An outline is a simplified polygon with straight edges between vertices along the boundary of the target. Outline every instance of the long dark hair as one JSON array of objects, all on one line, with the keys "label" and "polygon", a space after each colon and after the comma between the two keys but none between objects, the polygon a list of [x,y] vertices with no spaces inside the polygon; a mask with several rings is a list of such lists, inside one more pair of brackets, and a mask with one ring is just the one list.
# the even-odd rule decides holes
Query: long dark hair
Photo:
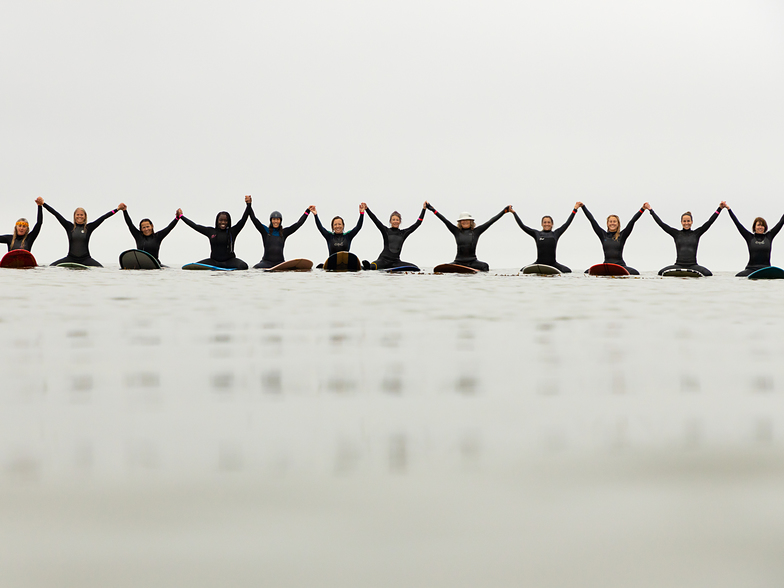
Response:
[{"label": "long dark hair", "polygon": [[141,232],[141,228],[144,223],[147,222],[150,224],[153,229],[153,232],[151,236],[155,234],[154,227],[153,223],[152,222],[149,218],[145,218],[141,220],[139,224],[139,229]]},{"label": "long dark hair", "polygon": [[215,228],[219,230],[218,227],[218,221],[222,215],[226,215],[228,223],[227,232],[228,230],[229,239],[227,247],[229,251],[233,251],[233,239],[231,231],[232,224],[231,220],[231,216],[229,212],[225,211],[221,211],[216,215],[215,224]]}]

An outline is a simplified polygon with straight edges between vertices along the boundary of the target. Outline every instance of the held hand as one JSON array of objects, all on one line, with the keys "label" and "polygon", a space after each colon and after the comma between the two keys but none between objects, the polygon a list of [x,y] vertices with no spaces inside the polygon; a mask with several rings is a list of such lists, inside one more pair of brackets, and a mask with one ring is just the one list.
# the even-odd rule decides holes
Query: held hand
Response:
[{"label": "held hand", "polygon": [[426,208],[431,211],[435,212],[435,209],[429,201],[427,202],[426,203]]},{"label": "held hand", "polygon": [[575,204],[574,209],[578,209],[582,207],[583,205],[583,203],[579,201],[578,200]]},{"label": "held hand", "polygon": [[244,199],[246,204],[252,204],[252,199],[251,195],[245,195]]},{"label": "held hand", "polygon": [[724,208],[729,209],[729,207],[726,202],[727,201],[721,201],[719,208]]},{"label": "held hand", "polygon": [[310,205],[307,209],[308,210],[313,214],[317,214],[316,208],[314,205]]},{"label": "held hand", "polygon": [[424,209],[428,208],[429,205],[427,201],[426,200],[423,204],[422,208]]},{"label": "held hand", "polygon": [[181,208],[178,208],[176,212],[176,215],[179,217],[183,216],[183,212]]},{"label": "held hand", "polygon": [[367,207],[366,203],[362,202],[361,204],[360,202],[359,209],[360,213],[364,212],[367,208]]},{"label": "held hand", "polygon": [[121,203],[117,206],[117,210],[122,211],[128,210],[127,209],[127,205],[123,203]]},{"label": "held hand", "polygon": [[509,205],[504,208],[504,214],[508,213],[513,212],[513,208],[512,205]]},{"label": "held hand", "polygon": [[643,209],[646,210],[651,210],[651,205],[647,202],[646,201],[643,205]]},{"label": "held hand", "polygon": [[42,206],[44,203],[44,201],[42,197],[39,197],[35,199],[35,201],[38,206]]}]

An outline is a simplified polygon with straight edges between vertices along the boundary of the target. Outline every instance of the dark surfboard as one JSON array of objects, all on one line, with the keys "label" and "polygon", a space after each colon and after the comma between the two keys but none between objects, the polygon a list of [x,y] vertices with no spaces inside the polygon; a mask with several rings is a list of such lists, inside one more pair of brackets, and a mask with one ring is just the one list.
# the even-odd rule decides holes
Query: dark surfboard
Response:
[{"label": "dark surfboard", "polygon": [[191,270],[214,271],[233,271],[237,268],[225,268],[198,263],[191,263],[182,267],[183,270]]},{"label": "dark surfboard", "polygon": [[161,266],[157,259],[148,253],[140,250],[133,249],[124,252],[119,256],[119,261],[121,269],[141,270],[146,270],[161,269]]},{"label": "dark surfboard", "polygon": [[305,259],[295,259],[286,261],[271,268],[264,270],[270,272],[289,271],[307,271],[311,269],[313,265],[312,261]]},{"label": "dark surfboard", "polygon": [[405,265],[396,267],[383,269],[378,271],[389,273],[420,272],[422,271],[419,267],[412,265]]},{"label": "dark surfboard", "polygon": [[671,277],[690,278],[694,278],[705,277],[702,273],[696,270],[689,269],[683,268],[675,268],[666,271],[662,273],[662,277]]},{"label": "dark surfboard", "polygon": [[0,261],[0,267],[5,268],[10,268],[25,269],[37,267],[37,263],[33,255],[29,251],[20,249],[18,250],[13,250],[4,255]]},{"label": "dark surfboard", "polygon": [[343,251],[332,255],[323,263],[323,269],[329,271],[348,272],[356,272],[361,270],[362,268],[360,261],[357,256],[349,252]]},{"label": "dark surfboard", "polygon": [[457,264],[449,263],[451,264],[443,264],[439,265],[434,268],[434,273],[450,273],[471,274],[475,274],[479,272],[479,270],[470,267]]},{"label": "dark surfboard", "polygon": [[594,276],[626,276],[630,275],[629,271],[624,267],[616,264],[608,263],[602,263],[590,267],[587,274]]},{"label": "dark surfboard", "polygon": [[748,278],[753,280],[762,279],[784,279],[784,270],[780,268],[773,266],[768,267],[757,270],[749,275]]},{"label": "dark surfboard", "polygon": [[562,275],[562,272],[556,268],[548,265],[542,264],[531,264],[521,269],[521,273],[529,275],[541,275],[545,276]]}]

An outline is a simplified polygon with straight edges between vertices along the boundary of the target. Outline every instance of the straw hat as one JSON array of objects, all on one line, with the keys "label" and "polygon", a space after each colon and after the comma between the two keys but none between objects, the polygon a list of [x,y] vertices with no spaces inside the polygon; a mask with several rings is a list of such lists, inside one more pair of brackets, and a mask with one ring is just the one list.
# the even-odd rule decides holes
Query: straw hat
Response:
[{"label": "straw hat", "polygon": [[461,212],[457,220],[459,222],[463,220],[468,220],[472,221],[475,220],[471,215],[470,213],[466,212]]}]

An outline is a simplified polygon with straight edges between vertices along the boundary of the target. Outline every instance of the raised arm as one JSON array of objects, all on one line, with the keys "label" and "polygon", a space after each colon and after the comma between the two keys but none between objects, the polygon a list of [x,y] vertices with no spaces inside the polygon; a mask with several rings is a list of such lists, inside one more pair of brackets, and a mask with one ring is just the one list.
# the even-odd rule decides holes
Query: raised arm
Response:
[{"label": "raised arm", "polygon": [[719,206],[716,210],[706,222],[701,226],[694,231],[699,235],[704,234],[717,219],[722,209],[722,206]]},{"label": "raised arm", "polygon": [[158,237],[159,241],[163,240],[173,229],[176,225],[179,219],[176,215],[175,218],[171,221],[169,225],[160,231],[158,231],[155,233]]},{"label": "raised arm", "polygon": [[284,236],[287,237],[297,231],[306,221],[311,211],[307,210],[303,214],[298,221],[286,228],[281,231]]},{"label": "raised arm", "polygon": [[91,232],[98,228],[104,221],[118,212],[118,209],[113,209],[100,217],[94,221],[86,225],[86,231]]},{"label": "raised arm", "polygon": [[262,237],[266,237],[269,233],[268,228],[257,218],[253,209],[251,209],[250,214],[250,218],[253,224],[262,236]]},{"label": "raised arm", "polygon": [[67,220],[59,213],[48,204],[44,203],[43,207],[52,214],[66,231],[71,231],[74,227],[73,223],[72,223]]},{"label": "raised arm", "polygon": [[383,234],[385,232],[386,228],[382,222],[372,212],[368,206],[365,210],[372,221]]},{"label": "raised arm", "polygon": [[423,207],[422,211],[417,220],[410,226],[403,231],[407,235],[415,231],[422,223],[426,214],[426,207]]},{"label": "raised arm", "polygon": [[331,235],[330,231],[327,231],[320,222],[319,217],[315,210],[313,211],[314,217],[317,228],[324,238],[329,241]]},{"label": "raised arm", "polygon": [[644,208],[641,207],[633,216],[630,220],[626,227],[621,231],[621,236],[625,238],[629,236],[633,230],[635,224],[640,218],[644,212]]},{"label": "raised arm", "polygon": [[661,220],[652,208],[649,208],[652,217],[657,224],[667,233],[673,237],[678,234],[678,230],[668,225]]},{"label": "raised arm", "polygon": [[363,223],[365,209],[361,209],[359,214],[359,218],[357,223],[354,228],[346,232],[347,237],[349,235],[354,236],[361,230]]},{"label": "raised arm", "polygon": [[487,230],[491,226],[496,222],[505,214],[509,211],[509,207],[505,207],[503,210],[481,225],[477,226],[474,230],[474,233],[477,237]]},{"label": "raised arm", "polygon": [[741,235],[746,239],[747,239],[753,236],[753,233],[744,227],[737,218],[733,211],[729,208],[729,214],[736,227]]},{"label": "raised arm", "polygon": [[577,202],[574,207],[569,216],[566,222],[560,227],[552,232],[558,237],[566,231],[574,219],[576,215],[578,209],[583,206],[581,202]]},{"label": "raised arm", "polygon": [[431,210],[436,216],[438,218],[442,221],[451,233],[456,234],[459,229],[453,224],[445,217],[438,212],[432,205],[428,204],[427,206],[429,210]]},{"label": "raised arm", "polygon": [[514,218],[521,229],[527,234],[532,237],[536,237],[536,230],[525,225],[519,217],[516,211],[513,211]]},{"label": "raised arm", "polygon": [[252,206],[251,202],[246,199],[246,208],[241,218],[230,230],[232,237],[236,238],[246,223],[252,211]]},{"label": "raised arm", "polygon": [[784,215],[783,215],[779,222],[772,228],[767,233],[770,239],[773,239],[778,233],[782,228],[784,225]]},{"label": "raised arm", "polygon": [[582,209],[586,217],[589,221],[595,233],[600,239],[604,239],[608,233],[601,228],[601,227],[590,212],[584,204]]},{"label": "raised arm", "polygon": [[187,225],[201,234],[205,236],[210,237],[214,233],[215,229],[211,227],[202,226],[197,224],[186,217],[182,214],[178,217]]},{"label": "raised arm", "polygon": [[126,208],[122,209],[124,219],[133,237],[136,238],[141,235],[141,231],[135,227]]},{"label": "raised arm", "polygon": [[37,237],[41,229],[43,222],[43,200],[39,198],[36,201],[38,205],[37,216],[36,224],[30,233],[28,239],[34,241]]}]

